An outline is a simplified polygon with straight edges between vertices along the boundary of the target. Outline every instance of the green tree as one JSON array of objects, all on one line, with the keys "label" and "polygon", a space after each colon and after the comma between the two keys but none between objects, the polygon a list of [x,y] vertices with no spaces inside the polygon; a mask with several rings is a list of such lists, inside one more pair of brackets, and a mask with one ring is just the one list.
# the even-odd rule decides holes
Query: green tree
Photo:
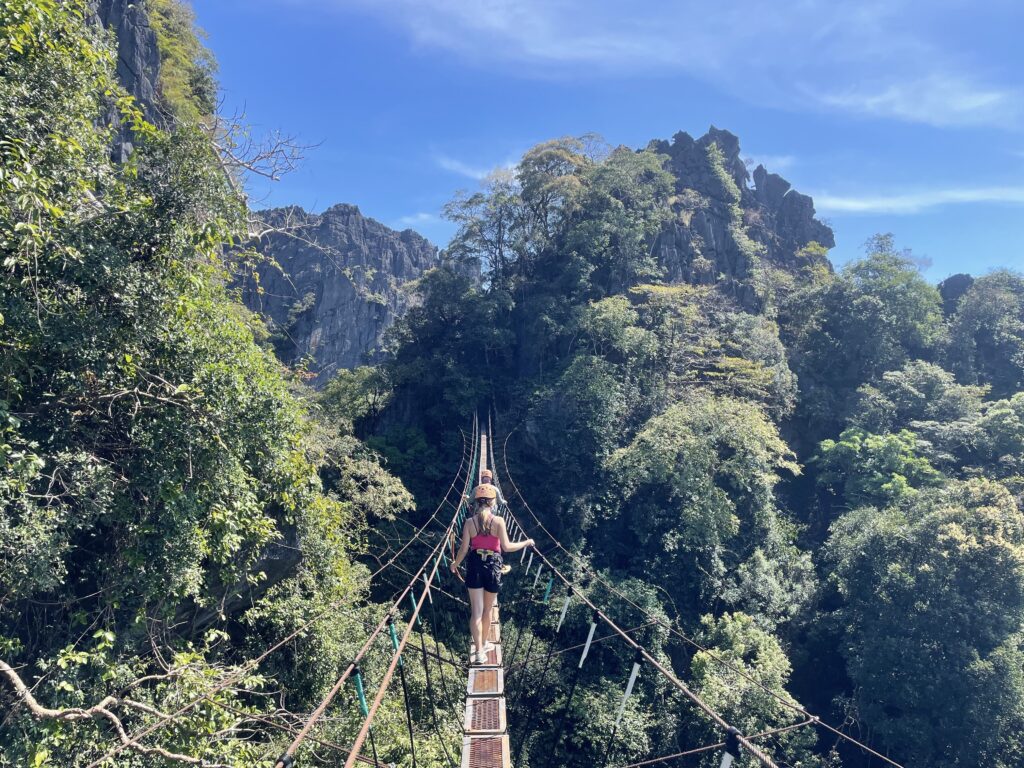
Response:
[{"label": "green tree", "polygon": [[1013,766],[1021,761],[1021,716],[1024,711],[1024,678],[1021,674],[1022,640],[1020,629],[1024,612],[1024,520],[1008,491],[996,482],[974,480],[925,491],[883,509],[868,507],[847,514],[834,524],[826,552],[832,584],[842,602],[834,617],[844,633],[841,644],[860,716],[884,746],[906,763],[935,766]]},{"label": "green tree", "polygon": [[[222,250],[245,233],[245,212],[207,135],[184,122],[170,134],[151,127],[114,80],[114,57],[106,35],[92,24],[88,3],[13,0],[0,6],[0,285],[0,656],[11,665],[0,681],[6,691],[18,673],[48,708],[90,707],[113,695],[112,714],[128,732],[163,721],[159,714],[205,693],[204,704],[152,737],[154,742],[193,761],[255,765],[283,738],[254,720],[273,706],[262,694],[300,679],[273,659],[256,671],[241,666],[260,638],[283,638],[284,618],[310,617],[341,601],[353,605],[366,596],[366,569],[353,561],[361,545],[366,515],[383,506],[393,512],[404,500],[374,495],[375,508],[351,486],[382,487],[385,479],[360,458],[329,494],[318,472],[334,458],[310,402],[273,357],[254,341],[252,319],[225,290]],[[120,741],[109,716],[76,720],[30,715],[27,706],[16,706],[0,726],[1,765],[81,766]],[[304,641],[325,651],[322,665],[288,694],[304,702],[316,697],[362,631],[363,611],[355,607],[350,621],[310,631]],[[132,127],[136,151],[126,165],[111,162],[112,113]],[[126,750],[116,762],[134,768],[168,764],[163,757]]]},{"label": "green tree", "polygon": [[854,393],[860,386],[874,382],[885,372],[899,368],[912,359],[933,359],[943,344],[944,328],[939,291],[924,280],[907,254],[895,251],[892,235],[880,235],[867,242],[868,257],[848,264],[833,280],[795,295],[783,312],[783,338],[790,351],[790,359],[799,378],[801,395],[800,417],[816,441],[837,431],[849,415]]},{"label": "green tree", "polygon": [[925,422],[949,422],[974,419],[979,413],[988,388],[984,386],[964,386],[956,383],[953,374],[934,364],[914,359],[898,370],[886,371],[876,383],[864,385],[858,392],[859,401],[850,423],[876,433],[921,427]]},{"label": "green tree", "polygon": [[650,575],[673,591],[690,610],[719,595],[731,570],[752,553],[756,546],[771,541],[786,541],[792,533],[777,515],[773,491],[782,469],[796,474],[799,470],[775,428],[758,407],[745,402],[696,391],[650,420],[627,446],[612,453],[606,464],[620,501],[606,513],[610,519],[596,534],[618,567],[627,567],[636,551],[649,553],[642,567]]},{"label": "green tree", "polygon": [[[796,723],[803,719],[799,711],[799,703],[786,691],[791,665],[778,639],[758,626],[752,618],[742,613],[727,613],[719,617],[708,615],[702,617],[698,642],[708,650],[695,653],[690,663],[692,690],[728,722],[747,736]],[[773,742],[779,753],[786,756],[787,763],[796,766],[818,766],[812,754],[817,737],[813,730],[804,728],[785,733]],[[712,743],[721,738],[721,730],[703,716],[685,727],[686,743],[700,744]],[[712,755],[703,759],[702,765],[718,765],[721,755]]]},{"label": "green tree", "polygon": [[881,435],[871,434],[854,426],[843,431],[838,440],[824,440],[815,461],[819,469],[817,482],[835,494],[839,504],[852,507],[868,504],[884,505],[916,492],[920,488],[941,484],[942,475],[933,468],[927,459],[919,455],[917,437],[908,430]]},{"label": "green tree", "polygon": [[1024,388],[1024,276],[1005,270],[999,270],[975,280],[960,300],[950,326],[951,346],[950,355],[954,370],[963,381],[974,384],[988,384],[996,397],[1006,397]]}]

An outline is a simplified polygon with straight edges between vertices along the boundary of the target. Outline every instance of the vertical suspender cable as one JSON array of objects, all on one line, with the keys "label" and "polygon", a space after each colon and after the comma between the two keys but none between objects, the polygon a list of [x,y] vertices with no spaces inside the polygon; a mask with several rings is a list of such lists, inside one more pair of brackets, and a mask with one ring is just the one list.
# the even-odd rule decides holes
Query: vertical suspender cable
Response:
[{"label": "vertical suspender cable", "polygon": [[598,617],[596,610],[591,620],[586,642],[578,664],[574,672],[570,691],[566,701],[556,734],[550,745],[550,750],[543,768],[549,767],[560,744],[566,721],[576,690],[581,669],[589,651],[597,624]]},{"label": "vertical suspender cable", "polygon": [[439,728],[437,717],[437,705],[432,686],[424,632],[421,624],[418,629],[420,640],[427,690],[427,694],[431,704],[431,715],[435,733],[439,740],[442,749],[451,767],[455,768],[455,762],[449,753],[444,737]]},{"label": "vertical suspender cable", "polygon": [[605,754],[602,762],[607,764],[611,756],[616,734],[623,715],[628,698],[631,694],[639,673],[643,660],[643,656],[638,652],[634,660],[633,665],[627,684],[624,695],[619,707],[614,725],[606,747]]},{"label": "vertical suspender cable", "polygon": [[[401,654],[399,644],[394,625],[394,617],[390,615],[388,623],[390,635],[395,652],[397,656],[400,679],[403,692],[411,754],[413,768],[416,768],[417,764],[413,728],[407,684],[403,660]],[[414,614],[414,618],[411,620],[410,627],[418,616],[418,614]]]},{"label": "vertical suspender cable", "polygon": [[[365,693],[361,669],[358,665],[353,669],[353,675],[361,714],[365,717],[368,715],[368,708]],[[375,766],[380,764],[379,762],[372,729],[368,733],[371,748],[371,752]]]}]

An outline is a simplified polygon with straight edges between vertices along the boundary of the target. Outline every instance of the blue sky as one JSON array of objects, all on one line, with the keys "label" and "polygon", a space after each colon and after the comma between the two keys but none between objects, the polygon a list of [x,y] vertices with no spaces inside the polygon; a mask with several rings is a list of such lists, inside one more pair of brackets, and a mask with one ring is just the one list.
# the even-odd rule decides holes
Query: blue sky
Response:
[{"label": "blue sky", "polygon": [[510,164],[531,145],[549,138],[595,132],[611,143],[639,147],[682,130],[699,137],[711,124],[739,135],[744,156],[763,163],[814,198],[818,212],[837,232],[832,258],[838,265],[860,254],[863,242],[875,232],[894,232],[898,244],[926,260],[925,275],[934,282],[960,270],[978,274],[1000,265],[1024,270],[1024,75],[1024,5],[1014,0],[860,0],[793,0],[783,6],[752,0],[613,1],[609,0],[192,0],[196,15],[218,60],[226,110],[243,108],[255,133],[281,130],[315,146],[300,169],[273,185],[254,186],[253,196],[267,205],[297,204],[318,211],[338,202],[355,203],[368,215],[396,228],[412,227],[443,247],[453,230],[439,211],[458,189],[473,189],[489,170]]}]

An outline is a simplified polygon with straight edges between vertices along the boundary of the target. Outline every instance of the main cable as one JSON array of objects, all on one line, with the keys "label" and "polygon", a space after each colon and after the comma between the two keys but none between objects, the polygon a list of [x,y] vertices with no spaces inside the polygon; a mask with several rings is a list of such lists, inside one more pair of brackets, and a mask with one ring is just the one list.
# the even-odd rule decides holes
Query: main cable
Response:
[{"label": "main cable", "polygon": [[[537,554],[548,566],[564,585],[593,610],[595,616],[604,622],[632,648],[643,656],[664,678],[670,682],[698,708],[724,731],[730,732],[733,728],[724,718],[663,665],[642,646],[623,630],[602,611],[549,561],[545,555],[536,549]],[[778,768],[775,762],[747,739],[739,734],[738,741],[744,747],[766,768]]]},{"label": "main cable", "polygon": [[[142,739],[170,724],[205,701],[213,701],[212,697],[237,682],[269,656],[293,640],[314,624],[327,616],[332,615],[343,604],[345,597],[332,602],[318,614],[305,622],[288,635],[270,646],[259,655],[245,664],[235,673],[208,691],[200,695],[182,706],[165,719],[161,719],[114,746],[98,759],[89,764],[86,768],[96,768],[125,749],[136,744]],[[460,429],[463,439],[463,454],[458,470],[443,499],[430,517],[417,531],[412,538],[385,563],[369,576],[370,582],[396,561],[399,556],[421,535],[437,516],[461,477],[466,466],[467,452],[467,442],[465,432]],[[474,440],[478,429],[476,417],[474,415]]]},{"label": "main cable", "polygon": [[613,594],[656,622],[668,631],[706,654],[712,659],[767,693],[791,710],[807,718],[817,725],[829,731],[873,756],[879,758],[895,768],[904,768],[900,764],[826,722],[802,707],[793,703],[769,688],[749,674],[704,646],[672,625],[651,613],[616,588],[584,560],[567,549],[546,527],[534,512],[523,496],[510,473],[508,465],[507,444],[512,432],[508,432],[502,450],[505,471],[514,492],[537,525],[558,548],[588,572]]}]

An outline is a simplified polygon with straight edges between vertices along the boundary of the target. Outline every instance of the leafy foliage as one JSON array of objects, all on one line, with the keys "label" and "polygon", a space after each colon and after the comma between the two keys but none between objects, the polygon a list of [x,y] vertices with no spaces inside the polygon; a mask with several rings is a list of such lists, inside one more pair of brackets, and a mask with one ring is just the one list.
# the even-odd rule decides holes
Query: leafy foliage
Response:
[{"label": "leafy foliage", "polygon": [[1012,272],[1001,270],[978,278],[960,299],[950,327],[951,345],[951,357],[955,370],[961,378],[972,383],[989,383],[997,396],[1006,396],[1024,389],[1024,278]]},{"label": "leafy foliage", "polygon": [[1020,761],[1019,724],[1024,698],[1018,666],[1021,652],[1020,624],[1024,614],[1024,560],[1022,516],[1009,493],[996,482],[975,480],[925,492],[885,509],[866,508],[849,513],[835,524],[828,548],[833,584],[844,600],[836,618],[845,629],[842,650],[854,685],[858,710],[890,748],[899,748],[909,762],[932,765],[1013,765]]},{"label": "leafy foliage", "polygon": [[216,109],[217,89],[216,79],[216,62],[202,41],[205,35],[196,25],[194,13],[190,6],[178,0],[147,0],[146,7],[151,25],[156,34],[160,55],[160,68],[159,87],[161,99],[178,119],[193,121],[211,117]]},{"label": "leafy foliage", "polygon": [[[266,727],[279,687],[286,703],[304,707],[323,693],[365,633],[367,579],[360,555],[367,516],[394,518],[411,508],[411,497],[355,439],[318,422],[319,410],[253,336],[253,322],[226,291],[221,252],[244,232],[245,213],[207,136],[183,119],[171,134],[151,127],[113,79],[114,63],[106,35],[91,24],[85,3],[15,0],[0,7],[0,249],[0,556],[0,650],[49,708],[109,706],[117,710],[91,717],[32,717],[26,707],[12,707],[0,729],[1,765],[86,765],[120,740],[110,718],[132,733],[198,696],[205,701],[157,735],[160,748],[179,757],[128,749],[117,758],[120,766],[162,766],[184,757],[213,764],[256,765],[281,746],[281,730]],[[346,619],[313,627],[290,653],[254,670],[245,660],[296,626],[341,602],[351,607]],[[112,115],[133,127],[136,150],[128,164],[111,162]],[[367,662],[368,673],[380,673],[380,660]]]}]

